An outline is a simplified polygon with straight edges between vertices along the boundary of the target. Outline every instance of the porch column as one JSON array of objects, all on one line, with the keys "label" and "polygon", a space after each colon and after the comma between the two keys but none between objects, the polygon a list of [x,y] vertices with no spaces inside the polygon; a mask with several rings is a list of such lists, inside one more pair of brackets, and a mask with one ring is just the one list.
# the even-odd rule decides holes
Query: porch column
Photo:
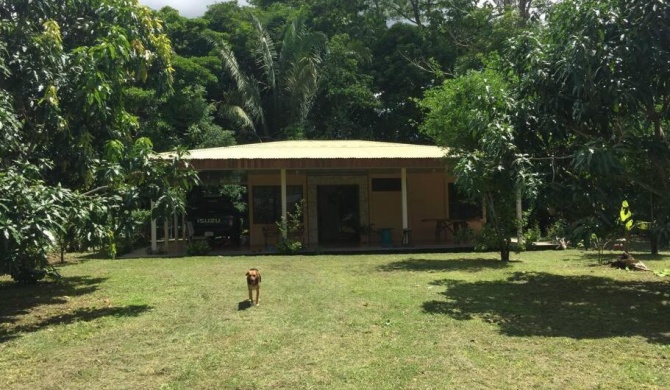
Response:
[{"label": "porch column", "polygon": [[522,193],[521,189],[517,189],[516,200],[516,214],[518,226],[517,227],[517,239],[518,245],[523,244],[523,220],[522,197]]},{"label": "porch column", "polygon": [[186,241],[187,237],[187,233],[186,218],[185,213],[182,213],[181,216],[182,235],[182,238],[184,242]]},{"label": "porch column", "polygon": [[407,246],[411,245],[411,233],[408,227],[408,216],[407,193],[407,181],[406,168],[401,168],[401,189],[402,211],[402,238],[401,243],[403,246]]},{"label": "porch column", "polygon": [[[158,250],[157,243],[157,230],[156,221],[152,216],[151,221],[151,252],[155,254]],[[155,206],[154,202],[152,199],[150,208],[152,213]]]},{"label": "porch column", "polygon": [[178,217],[176,213],[175,213],[173,217],[173,231],[172,235],[175,240],[176,243],[179,237],[178,232]]},{"label": "porch column", "polygon": [[169,223],[167,218],[165,218],[164,221],[164,250],[166,254],[168,252],[169,242]]},{"label": "porch column", "polygon": [[[285,228],[286,228],[287,218],[287,199],[286,170],[282,168],[280,172],[281,180],[281,195],[282,217],[282,222]],[[286,230],[284,228],[283,238],[287,238],[286,235]]]},{"label": "porch column", "polygon": [[408,229],[408,216],[407,193],[407,181],[406,168],[401,168],[401,188],[402,210],[402,226],[403,230]]}]

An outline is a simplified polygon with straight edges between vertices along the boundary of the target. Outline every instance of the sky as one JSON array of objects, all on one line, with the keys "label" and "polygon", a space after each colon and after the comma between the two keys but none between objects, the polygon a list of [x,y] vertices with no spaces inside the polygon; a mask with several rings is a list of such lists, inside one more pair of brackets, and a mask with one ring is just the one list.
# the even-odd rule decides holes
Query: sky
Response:
[{"label": "sky", "polygon": [[[208,5],[221,2],[226,2],[223,0],[139,0],[140,4],[147,6],[153,9],[158,10],[165,6],[169,6],[178,10],[181,15],[189,18],[202,16],[206,10]],[[238,5],[247,5],[246,0],[238,0]]]}]

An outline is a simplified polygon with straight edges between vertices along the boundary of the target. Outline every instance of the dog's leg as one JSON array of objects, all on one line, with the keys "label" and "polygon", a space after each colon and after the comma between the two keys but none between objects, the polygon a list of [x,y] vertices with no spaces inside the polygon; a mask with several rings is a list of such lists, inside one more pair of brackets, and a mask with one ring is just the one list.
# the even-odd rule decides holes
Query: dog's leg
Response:
[{"label": "dog's leg", "polygon": [[260,286],[258,286],[256,290],[256,299],[255,303],[258,307],[259,304],[260,298]]},{"label": "dog's leg", "polygon": [[249,302],[253,302],[253,289],[249,286],[248,290],[249,298]]}]

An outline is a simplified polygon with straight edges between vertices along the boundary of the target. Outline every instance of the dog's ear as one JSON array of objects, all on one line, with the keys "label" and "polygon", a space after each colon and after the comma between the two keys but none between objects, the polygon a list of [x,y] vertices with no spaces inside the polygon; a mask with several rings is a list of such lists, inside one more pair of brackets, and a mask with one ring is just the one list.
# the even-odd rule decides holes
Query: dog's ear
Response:
[{"label": "dog's ear", "polygon": [[248,270],[245,274],[245,276],[249,276],[250,274],[250,273]]}]

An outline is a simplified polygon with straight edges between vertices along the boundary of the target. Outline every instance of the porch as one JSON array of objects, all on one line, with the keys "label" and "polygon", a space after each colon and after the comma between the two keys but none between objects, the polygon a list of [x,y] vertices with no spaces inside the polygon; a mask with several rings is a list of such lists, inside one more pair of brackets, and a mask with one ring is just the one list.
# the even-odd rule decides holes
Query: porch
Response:
[{"label": "porch", "polygon": [[[474,245],[470,243],[443,242],[443,243],[426,242],[409,245],[404,245],[396,243],[389,246],[379,242],[344,245],[318,245],[312,244],[299,251],[294,255],[343,254],[383,254],[406,253],[429,253],[468,252],[474,250]],[[153,254],[150,247],[144,247],[119,257],[125,258],[168,257],[186,257],[187,253],[188,240],[180,239],[170,239],[166,251],[164,240],[158,240],[159,250]],[[215,246],[210,252],[202,256],[217,256],[221,257],[234,256],[266,256],[283,254],[274,247],[263,248],[265,247],[231,246],[227,247]]]},{"label": "porch", "polygon": [[[197,202],[205,207],[165,221],[152,221],[152,252],[161,253],[185,252],[185,245],[177,240],[171,245],[175,230],[183,241],[192,236],[194,223],[200,239],[221,237],[216,243],[226,242],[223,248],[213,248],[216,253],[276,253],[274,246],[278,239],[277,221],[286,220],[299,205],[301,238],[304,253],[375,251],[432,251],[462,249],[472,233],[481,227],[485,219],[484,209],[460,200],[447,169],[448,160],[444,158],[445,151],[435,146],[400,144],[365,141],[283,141],[190,151],[190,162],[198,171],[203,182],[212,186],[242,186],[246,195],[246,211],[236,215],[229,207],[214,199],[216,191],[203,190]],[[169,237],[167,250],[162,249],[165,237]],[[162,226],[163,233],[160,238],[156,228]],[[184,228],[189,223],[189,235]]]}]

